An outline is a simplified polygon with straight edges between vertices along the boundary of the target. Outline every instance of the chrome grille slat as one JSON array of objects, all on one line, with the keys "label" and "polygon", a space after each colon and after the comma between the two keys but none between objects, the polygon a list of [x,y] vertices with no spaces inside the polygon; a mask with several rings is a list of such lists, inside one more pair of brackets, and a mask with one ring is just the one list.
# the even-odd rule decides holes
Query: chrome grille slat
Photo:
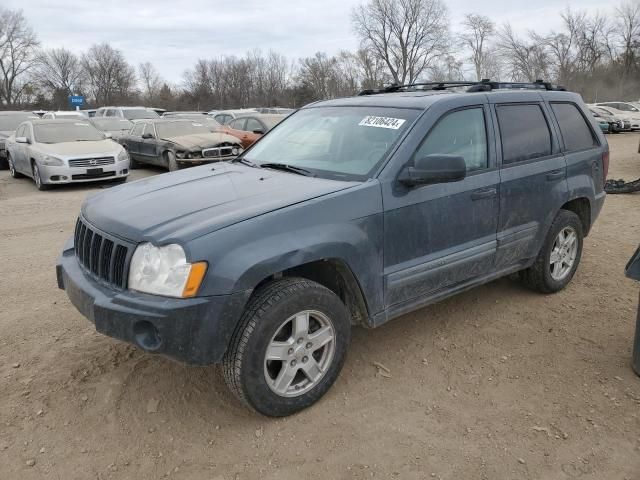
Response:
[{"label": "chrome grille slat", "polygon": [[99,166],[107,165],[111,165],[115,163],[115,157],[100,157],[98,158],[74,159],[68,161],[70,167],[85,167],[89,168]]},{"label": "chrome grille slat", "polygon": [[117,239],[108,238],[100,232],[95,230],[79,218],[74,233],[74,245],[76,256],[80,264],[91,274],[119,288],[125,288],[127,279],[126,270],[132,245],[128,245]]}]

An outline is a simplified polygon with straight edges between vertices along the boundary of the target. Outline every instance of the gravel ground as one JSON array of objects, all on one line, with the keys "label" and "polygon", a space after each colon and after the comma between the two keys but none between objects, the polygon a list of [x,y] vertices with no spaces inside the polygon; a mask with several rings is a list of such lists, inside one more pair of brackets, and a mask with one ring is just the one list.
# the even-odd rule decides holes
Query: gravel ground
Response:
[{"label": "gravel ground", "polygon": [[[290,418],[274,420],[252,414],[240,407],[227,391],[217,367],[188,367],[159,356],[147,355],[126,344],[97,334],[56,286],[54,262],[64,242],[71,235],[82,198],[100,187],[78,186],[39,193],[29,180],[12,180],[6,171],[0,172],[0,266],[0,479],[234,479],[353,479],[376,478],[409,479],[640,479],[640,380],[630,369],[631,342],[640,285],[624,278],[622,269],[640,241],[640,194],[610,196],[587,242],[576,278],[566,290],[549,297],[530,292],[511,279],[500,280],[400,318],[376,330],[356,329],[345,369],[334,387],[315,407]],[[640,178],[639,134],[611,135],[611,178]],[[376,361],[390,370],[390,378],[378,374]],[[153,170],[137,170],[132,178],[161,173]]]}]

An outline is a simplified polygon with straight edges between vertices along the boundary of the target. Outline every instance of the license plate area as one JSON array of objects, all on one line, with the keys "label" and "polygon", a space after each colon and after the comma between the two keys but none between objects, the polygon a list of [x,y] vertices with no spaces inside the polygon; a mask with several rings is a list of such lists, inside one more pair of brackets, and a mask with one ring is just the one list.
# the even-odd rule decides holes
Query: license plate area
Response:
[{"label": "license plate area", "polygon": [[102,168],[91,168],[86,170],[87,175],[96,175],[104,173]]}]

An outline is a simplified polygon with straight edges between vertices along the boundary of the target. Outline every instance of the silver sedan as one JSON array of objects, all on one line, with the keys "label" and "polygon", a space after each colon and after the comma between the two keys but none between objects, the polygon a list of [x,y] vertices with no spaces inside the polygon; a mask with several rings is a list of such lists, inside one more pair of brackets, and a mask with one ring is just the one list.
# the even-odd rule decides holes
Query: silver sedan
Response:
[{"label": "silver sedan", "polygon": [[106,180],[114,180],[125,181],[129,173],[129,156],[123,147],[98,130],[87,121],[77,120],[57,120],[32,120],[21,123],[15,133],[6,140],[7,159],[12,177],[17,178],[23,176],[31,177],[39,190],[44,190],[53,185]]}]

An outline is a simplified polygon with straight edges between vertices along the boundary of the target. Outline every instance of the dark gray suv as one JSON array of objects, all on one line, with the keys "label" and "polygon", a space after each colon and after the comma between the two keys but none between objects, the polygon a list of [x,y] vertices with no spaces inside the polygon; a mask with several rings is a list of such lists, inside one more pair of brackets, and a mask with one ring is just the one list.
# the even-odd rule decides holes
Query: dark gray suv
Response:
[{"label": "dark gray suv", "polygon": [[352,326],[376,327],[400,315],[516,271],[527,285],[546,294],[565,288],[579,265],[584,239],[602,208],[608,160],[608,144],[579,96],[546,84],[514,85],[485,82],[477,85],[423,84],[363,92],[361,96],[315,103],[295,112],[233,162],[204,166],[145,179],[107,190],[84,201],[73,238],[66,244],[57,264],[58,284],[99,332],[193,364],[222,363],[226,381],[236,396],[248,406],[266,415],[284,416],[310,406],[335,382],[345,359]]}]

